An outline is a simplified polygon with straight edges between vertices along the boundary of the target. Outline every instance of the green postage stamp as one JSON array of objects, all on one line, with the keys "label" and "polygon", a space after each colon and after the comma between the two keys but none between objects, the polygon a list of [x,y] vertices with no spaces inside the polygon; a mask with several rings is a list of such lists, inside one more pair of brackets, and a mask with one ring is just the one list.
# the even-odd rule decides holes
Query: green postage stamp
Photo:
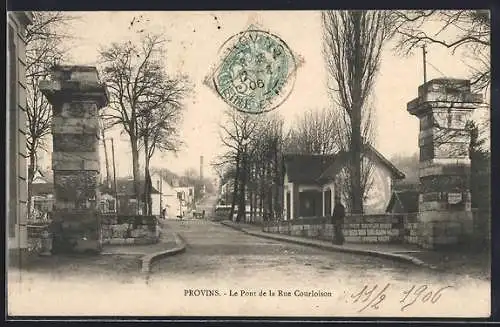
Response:
[{"label": "green postage stamp", "polygon": [[256,114],[270,111],[276,108],[285,101],[293,88],[295,78],[296,62],[291,50],[283,40],[277,36],[267,32],[252,27],[231,37],[222,45],[222,61],[213,76],[214,86],[217,92],[227,104],[243,112]]}]

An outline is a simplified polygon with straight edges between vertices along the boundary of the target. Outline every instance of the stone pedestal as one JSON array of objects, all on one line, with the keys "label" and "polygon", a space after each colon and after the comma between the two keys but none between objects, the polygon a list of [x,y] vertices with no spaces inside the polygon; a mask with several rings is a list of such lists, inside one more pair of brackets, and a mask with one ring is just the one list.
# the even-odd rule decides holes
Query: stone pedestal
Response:
[{"label": "stone pedestal", "polygon": [[71,252],[100,251],[102,244],[100,234],[98,185],[100,172],[99,155],[99,129],[98,110],[106,105],[108,100],[105,86],[99,82],[98,74],[95,67],[81,66],[60,66],[54,69],[51,81],[43,81],[38,85],[53,107],[52,133],[53,141],[52,168],[54,172],[54,187],[55,193],[54,216],[54,251],[61,252]]},{"label": "stone pedestal", "polygon": [[407,104],[407,109],[410,114],[417,116],[420,120],[420,130],[419,137],[420,159],[419,169],[420,187],[418,223],[418,239],[421,246],[427,248],[436,248],[446,246],[454,246],[467,241],[467,237],[473,232],[470,191],[470,168],[469,149],[470,137],[466,127],[466,123],[474,109],[483,101],[481,95],[471,93],[470,80],[448,79],[434,79],[420,86],[418,90],[418,97]]}]

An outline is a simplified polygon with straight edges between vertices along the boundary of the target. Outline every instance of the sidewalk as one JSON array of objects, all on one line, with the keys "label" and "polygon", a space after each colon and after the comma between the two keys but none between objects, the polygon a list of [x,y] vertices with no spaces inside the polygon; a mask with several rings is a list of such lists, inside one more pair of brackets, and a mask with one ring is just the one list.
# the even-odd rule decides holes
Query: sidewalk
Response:
[{"label": "sidewalk", "polygon": [[160,219],[159,221],[161,229],[160,238],[159,242],[155,244],[137,245],[105,245],[102,254],[105,255],[127,255],[140,256],[141,264],[141,271],[144,273],[149,273],[153,262],[164,257],[177,254],[183,252],[185,249],[185,242],[179,235],[173,232],[166,221]]},{"label": "sidewalk", "polygon": [[433,264],[421,260],[416,256],[430,251],[418,248],[417,246],[405,244],[377,244],[347,243],[343,245],[335,245],[326,241],[280,234],[263,232],[261,227],[242,223],[237,223],[227,220],[219,222],[224,225],[254,236],[260,237],[302,245],[311,246],[326,250],[343,252],[381,257],[399,261],[407,262],[433,269],[437,267]]},{"label": "sidewalk", "polygon": [[17,275],[20,273],[27,276],[31,273],[58,276],[57,278],[98,276],[101,275],[113,276],[113,278],[126,281],[137,276],[140,272],[144,273],[148,273],[150,269],[151,263],[160,258],[179,253],[185,250],[185,243],[165,222],[161,221],[162,232],[160,238],[160,242],[156,244],[144,245],[105,245],[100,255],[76,254],[65,254],[46,256],[33,255],[28,262],[21,267],[13,264],[8,269],[11,276]]}]

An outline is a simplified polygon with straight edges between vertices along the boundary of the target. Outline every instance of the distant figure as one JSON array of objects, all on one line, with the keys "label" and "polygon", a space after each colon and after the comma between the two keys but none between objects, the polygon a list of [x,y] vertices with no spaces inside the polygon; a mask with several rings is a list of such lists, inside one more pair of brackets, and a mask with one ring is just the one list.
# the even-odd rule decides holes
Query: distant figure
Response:
[{"label": "distant figure", "polygon": [[165,219],[166,217],[166,208],[163,208],[162,213],[162,218]]},{"label": "distant figure", "polygon": [[206,218],[205,217],[205,210],[203,210],[202,213],[202,219]]},{"label": "distant figure", "polygon": [[342,226],[344,221],[345,215],[345,208],[340,201],[340,198],[336,197],[335,198],[335,204],[332,216],[332,223],[334,227],[334,233],[332,241],[333,244],[342,245],[344,242],[344,238],[342,230]]}]

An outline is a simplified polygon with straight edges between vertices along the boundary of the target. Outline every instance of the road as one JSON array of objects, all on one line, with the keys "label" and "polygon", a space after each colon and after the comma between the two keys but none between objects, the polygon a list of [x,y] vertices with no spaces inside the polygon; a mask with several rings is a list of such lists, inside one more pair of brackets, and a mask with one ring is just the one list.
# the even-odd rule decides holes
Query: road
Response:
[{"label": "road", "polygon": [[[254,237],[208,220],[169,220],[168,225],[185,239],[188,245],[185,254],[164,259],[154,264],[149,284],[154,289],[170,289],[182,297],[176,305],[170,304],[170,309],[177,311],[182,302],[190,305],[185,309],[194,314],[234,314],[234,310],[251,315],[257,312],[269,314],[298,315],[323,314],[410,315],[431,315],[435,314],[466,315],[471,312],[484,314],[485,307],[489,311],[489,283],[459,275],[442,273],[408,264],[373,257],[334,252]],[[212,296],[194,296],[196,290],[218,290],[217,309],[215,310]],[[257,294],[262,290],[272,290],[284,294],[288,291],[293,292],[291,297],[262,297]],[[311,291],[328,295],[320,297],[304,297],[292,295],[297,290],[306,294]],[[377,299],[367,308],[363,309],[381,290],[384,304],[376,305]],[[254,296],[232,297],[229,295],[243,291]],[[366,287],[363,297],[356,301],[356,295]],[[471,305],[470,296],[479,300]],[[415,303],[405,307],[414,299]],[[401,302],[408,291],[409,295]],[[429,300],[432,296],[436,303]]]},{"label": "road", "polygon": [[[163,259],[154,264],[148,280],[138,273],[136,258],[108,256],[83,258],[59,263],[41,270],[23,272],[22,283],[12,278],[10,270],[8,289],[9,313],[14,314],[49,315],[222,316],[332,316],[481,317],[488,316],[490,307],[490,283],[461,274],[447,274],[411,265],[373,257],[328,251],[255,237],[205,219],[165,220],[171,230],[179,233],[188,242],[185,253]],[[205,209],[209,219],[215,197],[208,197],[198,206]]]}]

